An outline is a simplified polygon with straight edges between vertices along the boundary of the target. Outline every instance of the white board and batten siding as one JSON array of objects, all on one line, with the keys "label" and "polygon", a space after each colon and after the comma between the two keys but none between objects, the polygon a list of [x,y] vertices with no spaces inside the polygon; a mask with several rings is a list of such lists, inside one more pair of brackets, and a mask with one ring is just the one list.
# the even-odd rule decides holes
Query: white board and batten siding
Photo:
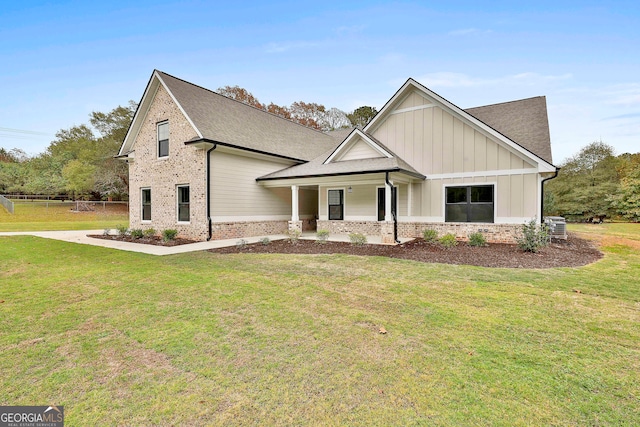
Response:
[{"label": "white board and batten siding", "polygon": [[378,127],[372,130],[374,136],[400,157],[408,161],[421,173],[428,177],[412,196],[412,215],[421,217],[444,219],[444,187],[451,185],[468,185],[476,183],[495,184],[495,222],[510,222],[509,218],[519,221],[523,218],[531,218],[537,215],[536,197],[524,197],[538,192],[537,165],[508,148],[503,142],[497,141],[441,107],[437,103],[414,91],[403,100]]}]

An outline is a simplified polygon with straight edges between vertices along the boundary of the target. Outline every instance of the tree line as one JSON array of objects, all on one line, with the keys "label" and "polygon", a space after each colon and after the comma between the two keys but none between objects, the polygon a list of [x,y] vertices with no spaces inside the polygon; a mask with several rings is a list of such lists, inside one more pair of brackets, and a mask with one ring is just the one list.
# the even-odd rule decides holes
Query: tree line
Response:
[{"label": "tree line", "polygon": [[[89,116],[89,123],[58,131],[54,139],[43,153],[31,157],[19,148],[10,149],[0,148],[0,194],[54,195],[63,195],[70,198],[85,198],[93,200],[122,200],[128,198],[128,168],[126,163],[115,158],[125,137],[137,107],[136,102],[130,101],[127,106],[119,106],[108,112],[92,112]],[[274,103],[263,104],[247,90],[236,86],[226,86],[218,89],[218,93],[281,117],[321,131],[327,131],[356,126],[364,127],[378,111],[373,107],[363,106],[348,114],[336,108],[327,108],[321,104],[299,101],[287,106],[280,106]]]},{"label": "tree line", "polygon": [[584,147],[575,155],[561,162],[558,177],[545,183],[545,215],[560,215],[571,221],[601,222],[605,219],[622,219],[636,222],[640,222],[640,153],[631,154],[627,153],[616,155],[613,147],[601,141],[596,141]]}]

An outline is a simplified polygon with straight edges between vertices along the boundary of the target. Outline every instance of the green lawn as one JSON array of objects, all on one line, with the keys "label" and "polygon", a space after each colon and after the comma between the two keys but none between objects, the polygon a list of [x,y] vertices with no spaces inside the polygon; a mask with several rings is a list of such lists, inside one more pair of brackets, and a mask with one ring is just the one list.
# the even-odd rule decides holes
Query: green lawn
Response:
[{"label": "green lawn", "polygon": [[39,231],[62,230],[77,230],[115,228],[119,225],[129,225],[127,204],[113,204],[104,206],[98,205],[94,212],[76,212],[72,210],[75,202],[68,202],[52,201],[48,203],[44,202],[20,202],[14,201],[14,214],[10,214],[0,205],[0,232],[13,231]]},{"label": "green lawn", "polygon": [[305,256],[188,254],[158,257],[23,236],[0,238],[0,405],[64,405],[68,425],[286,425],[565,426],[640,425],[640,251],[623,241],[607,240],[604,259],[587,267],[545,270],[499,269],[415,263],[409,261],[339,255]]}]

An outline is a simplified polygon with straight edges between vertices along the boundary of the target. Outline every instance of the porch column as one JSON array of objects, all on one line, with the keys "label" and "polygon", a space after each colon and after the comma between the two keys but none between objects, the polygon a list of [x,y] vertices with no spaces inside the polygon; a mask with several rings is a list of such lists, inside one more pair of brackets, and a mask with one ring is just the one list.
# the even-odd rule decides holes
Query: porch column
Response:
[{"label": "porch column", "polygon": [[[385,217],[384,219],[386,222],[393,221],[392,212],[391,213],[392,207],[392,187],[386,183],[385,184]],[[393,182],[391,182],[391,185],[393,185]]]},{"label": "porch column", "polygon": [[288,223],[288,229],[290,234],[301,234],[303,229],[303,222],[299,218],[299,187],[296,185],[292,185],[291,188],[292,193],[291,202],[292,211],[291,215],[291,219]]},{"label": "porch column", "polygon": [[292,210],[291,221],[299,221],[299,188],[296,184],[291,186],[292,196],[291,200],[292,206]]}]

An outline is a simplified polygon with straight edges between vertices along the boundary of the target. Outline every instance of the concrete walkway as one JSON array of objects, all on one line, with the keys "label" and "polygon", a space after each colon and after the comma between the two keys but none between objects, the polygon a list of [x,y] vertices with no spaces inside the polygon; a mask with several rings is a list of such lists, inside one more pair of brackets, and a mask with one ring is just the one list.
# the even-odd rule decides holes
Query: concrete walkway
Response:
[{"label": "concrete walkway", "polygon": [[[126,242],[93,238],[87,237],[87,235],[99,235],[103,234],[103,230],[72,230],[68,231],[48,231],[26,232],[0,232],[0,236],[8,236],[27,235],[75,243],[92,245],[127,251],[143,253],[153,255],[166,255],[184,253],[218,248],[232,246],[236,245],[241,238],[221,240],[214,240],[206,242],[200,242],[170,247]],[[288,238],[283,234],[279,235],[274,235],[243,238],[248,243],[255,243],[266,237],[273,241]],[[329,241],[336,241],[349,242],[349,235],[329,236]],[[312,232],[303,233],[303,235],[299,238],[307,240],[316,240],[316,234]],[[380,236],[367,236],[368,243],[377,244],[381,244],[381,240]],[[402,241],[407,241],[412,239],[399,239]]]}]

